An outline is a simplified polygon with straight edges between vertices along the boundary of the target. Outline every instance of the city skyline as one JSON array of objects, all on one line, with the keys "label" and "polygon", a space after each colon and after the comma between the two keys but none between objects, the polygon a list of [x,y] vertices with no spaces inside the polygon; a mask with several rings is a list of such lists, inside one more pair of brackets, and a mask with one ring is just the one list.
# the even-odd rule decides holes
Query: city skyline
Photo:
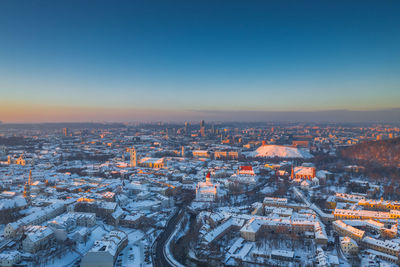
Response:
[{"label": "city skyline", "polygon": [[399,16],[400,4],[394,1],[379,3],[367,1],[360,5],[355,0],[341,4],[313,1],[306,4],[298,2],[288,3],[259,2],[251,4],[236,2],[197,2],[178,1],[174,4],[158,1],[144,1],[111,3],[106,1],[98,1],[94,4],[78,1],[61,2],[43,1],[26,4],[16,1],[3,1],[0,5],[0,33],[2,37],[0,44],[0,120],[6,123],[96,121],[143,121],[223,120],[275,121],[279,120],[355,122],[400,122],[400,51]]}]

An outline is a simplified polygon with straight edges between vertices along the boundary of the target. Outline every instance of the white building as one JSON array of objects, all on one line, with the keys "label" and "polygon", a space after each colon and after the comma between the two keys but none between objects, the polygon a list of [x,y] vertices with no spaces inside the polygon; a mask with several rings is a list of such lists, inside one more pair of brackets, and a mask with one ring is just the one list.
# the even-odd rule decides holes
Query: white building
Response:
[{"label": "white building", "polygon": [[116,259],[121,250],[127,246],[128,240],[127,236],[124,232],[120,231],[111,231],[108,235],[104,236],[102,240],[96,241],[94,245],[86,255],[82,258],[81,267],[113,267]]},{"label": "white building", "polygon": [[56,216],[61,214],[65,211],[65,207],[64,204],[60,203],[55,203],[44,208],[27,216],[20,219],[18,221],[7,224],[7,225],[4,230],[4,236],[7,237],[13,236],[16,234],[17,230],[24,226],[31,225],[37,225],[42,223]]},{"label": "white building", "polygon": [[218,197],[220,184],[218,183],[212,183],[210,177],[210,173],[208,173],[206,177],[206,182],[199,182],[196,187],[196,201],[205,202],[214,202]]},{"label": "white building", "polygon": [[44,249],[51,246],[54,240],[54,232],[49,228],[45,226],[30,226],[25,229],[26,238],[22,241],[23,250],[30,253],[34,253],[38,251],[39,250]]},{"label": "white building", "polygon": [[94,226],[96,222],[96,217],[95,213],[73,212],[63,214],[55,218],[48,223],[49,226],[53,231],[57,240],[66,240],[68,234],[75,230],[77,226],[90,227]]},{"label": "white building", "polygon": [[355,240],[354,240],[349,237],[345,236],[346,237],[340,237],[340,246],[342,250],[345,254],[355,254],[357,253],[359,248]]}]

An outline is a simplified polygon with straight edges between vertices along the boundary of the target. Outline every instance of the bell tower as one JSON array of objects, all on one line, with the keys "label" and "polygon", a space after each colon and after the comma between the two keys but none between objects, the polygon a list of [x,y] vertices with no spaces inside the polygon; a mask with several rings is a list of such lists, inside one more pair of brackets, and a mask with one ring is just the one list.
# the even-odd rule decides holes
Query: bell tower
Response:
[{"label": "bell tower", "polygon": [[137,165],[137,153],[135,147],[132,147],[130,150],[130,166],[132,167],[136,167]]},{"label": "bell tower", "polygon": [[32,170],[30,170],[29,175],[28,181],[25,183],[24,190],[24,195],[23,193],[24,198],[28,201],[26,202],[30,202],[31,199],[29,198],[31,197],[30,194],[30,188],[32,181],[31,183],[32,179]]}]

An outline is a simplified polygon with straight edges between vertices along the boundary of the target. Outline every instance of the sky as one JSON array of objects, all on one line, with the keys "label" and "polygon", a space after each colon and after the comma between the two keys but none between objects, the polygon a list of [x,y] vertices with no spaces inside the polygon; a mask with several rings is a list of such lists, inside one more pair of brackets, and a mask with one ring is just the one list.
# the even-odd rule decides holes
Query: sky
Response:
[{"label": "sky", "polygon": [[8,122],[132,121],[231,120],[265,121],[272,120],[329,121],[400,121],[400,1],[394,1],[199,1],[154,1],[150,0],[132,1],[87,1],[83,0],[37,1],[3,0],[0,4],[0,121]]}]

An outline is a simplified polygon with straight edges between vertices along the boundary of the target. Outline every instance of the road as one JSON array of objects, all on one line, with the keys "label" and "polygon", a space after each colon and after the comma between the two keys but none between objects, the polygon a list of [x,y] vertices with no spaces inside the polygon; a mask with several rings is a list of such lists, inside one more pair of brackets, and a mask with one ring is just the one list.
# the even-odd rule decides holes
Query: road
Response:
[{"label": "road", "polygon": [[164,252],[164,248],[168,239],[170,236],[174,231],[177,224],[180,219],[184,214],[184,208],[179,208],[179,209],[171,218],[168,222],[165,228],[165,229],[159,236],[155,242],[153,246],[152,252],[153,266],[158,267],[167,267],[171,266],[165,257]]},{"label": "road", "polygon": [[342,251],[340,247],[340,243],[339,238],[338,236],[335,236],[335,246],[337,253],[338,258],[339,256],[340,266],[344,265],[345,266],[351,266],[351,265],[348,261],[348,260]]}]

